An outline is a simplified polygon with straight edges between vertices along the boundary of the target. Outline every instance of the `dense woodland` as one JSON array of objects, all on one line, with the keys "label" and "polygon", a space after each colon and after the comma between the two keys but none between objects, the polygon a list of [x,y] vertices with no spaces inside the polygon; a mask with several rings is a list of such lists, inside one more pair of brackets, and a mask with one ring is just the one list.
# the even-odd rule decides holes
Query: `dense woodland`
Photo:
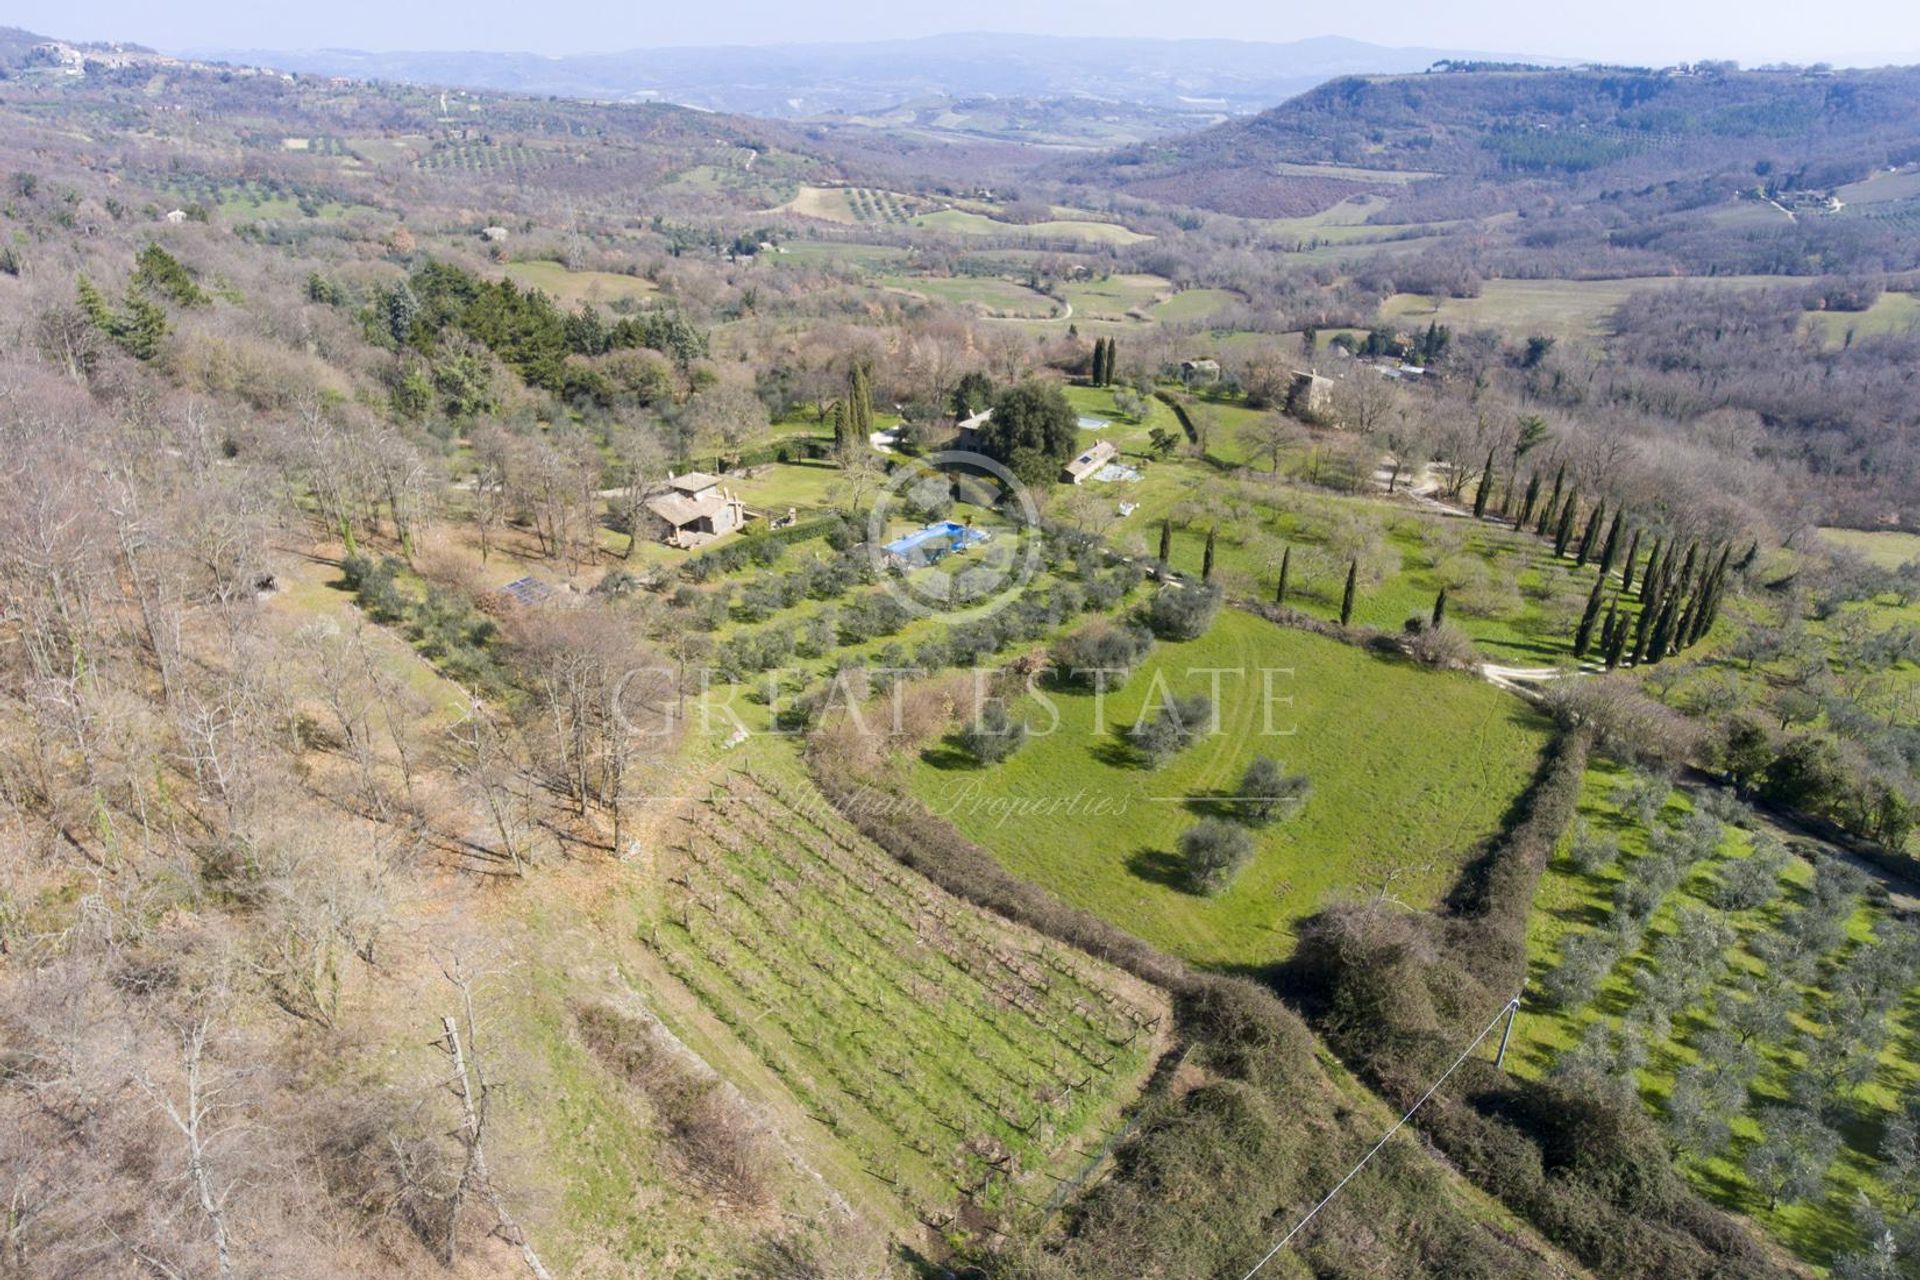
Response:
[{"label": "dense woodland", "polygon": [[[1920,871],[1920,558],[1862,555],[1819,531],[1911,532],[1920,522],[1919,330],[1877,319],[1920,284],[1920,235],[1897,194],[1878,217],[1787,206],[1919,161],[1914,74],[1467,70],[1329,85],[1255,118],[1097,159],[627,107],[151,64],[52,78],[0,47],[0,1275],[1239,1276],[1323,1196],[1516,991],[1568,1010],[1600,982],[1599,943],[1546,990],[1528,964],[1537,890],[1575,829],[1584,780],[1604,764],[1727,794],[1728,823],[1777,821],[1824,842],[1802,934],[1845,948],[1843,907],[1892,911]],[[1506,718],[1542,743],[1470,846],[1407,860],[1439,886],[1425,901],[1372,864],[1328,889],[1259,963],[1201,964],[1018,875],[911,786],[915,761],[983,771],[1034,758],[1024,695],[1116,695],[1157,659],[1219,636],[1229,616],[1476,697],[1494,667],[1527,666]],[[1591,1046],[1538,1077],[1472,1062],[1272,1269],[1272,1275],[1701,1277],[1916,1275],[1912,1197],[1881,1191],[1832,1212],[1819,1176],[1777,1177],[1766,1213],[1689,1175],[1683,1143]],[[994,527],[945,603],[979,605],[1022,553],[1032,575],[994,611],[950,621],[907,607],[876,548],[889,483],[990,406],[973,443],[1035,491],[1030,519],[944,478],[908,488],[900,521]],[[1198,910],[1220,901],[1329,780],[1266,755],[1221,778],[1150,882]],[[1904,1025],[1836,1063],[1827,1093],[1786,1099],[1753,1181],[1853,1143],[1864,1167],[1904,1168],[1882,1110],[1915,1107],[1906,1076],[1863,1103],[1846,1074],[1904,1043]],[[713,472],[756,508],[747,532],[686,553],[649,535],[648,497],[687,471]],[[1200,752],[1214,700],[1172,691],[1099,758],[1146,778]],[[1522,282],[1629,281],[1591,317],[1448,311]],[[1093,429],[1120,437],[1140,513],[1059,477]],[[1858,1007],[1903,1021],[1920,950],[1889,924]],[[940,213],[875,222],[807,214],[806,194],[887,186]],[[943,965],[964,976],[979,1052],[937,1039]],[[1723,832],[1660,835],[1666,893]],[[686,713],[723,686],[740,733]],[[1781,1204],[1833,1218],[1825,1233],[1780,1230]],[[1710,997],[1663,996],[1672,1023]]]}]

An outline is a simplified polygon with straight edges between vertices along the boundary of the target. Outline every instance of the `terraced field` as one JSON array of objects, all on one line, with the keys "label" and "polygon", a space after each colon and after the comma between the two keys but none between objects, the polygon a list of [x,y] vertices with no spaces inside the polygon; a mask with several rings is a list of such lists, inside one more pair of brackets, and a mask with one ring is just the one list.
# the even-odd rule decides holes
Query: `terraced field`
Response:
[{"label": "terraced field", "polygon": [[1164,1042],[1169,1007],[1159,991],[949,897],[863,839],[812,794],[766,774],[731,772],[671,827],[661,867],[668,891],[646,938],[673,974],[777,1075],[802,1108],[930,1224],[944,1227],[960,1204],[992,1214],[1047,1199],[1058,1177],[1074,1173],[1138,1090]]}]

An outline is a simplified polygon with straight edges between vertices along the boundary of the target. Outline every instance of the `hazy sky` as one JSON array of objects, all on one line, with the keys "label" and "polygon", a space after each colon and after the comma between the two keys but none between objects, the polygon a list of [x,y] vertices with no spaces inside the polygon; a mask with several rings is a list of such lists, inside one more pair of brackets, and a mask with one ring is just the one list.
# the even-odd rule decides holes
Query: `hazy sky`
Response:
[{"label": "hazy sky", "polygon": [[1534,53],[1567,57],[1662,63],[1713,56],[1755,63],[1773,60],[1873,63],[1920,60],[1920,0],[1475,0],[1380,0],[1347,6],[1284,0],[1214,0],[1206,5],[1153,0],[976,0],[957,7],[878,0],[730,0],[708,5],[602,0],[246,0],[0,0],[0,22],[67,38],[132,40],[170,50],[199,47],[523,50],[544,53],[604,51],[672,44],[734,44],[908,37],[961,29],[1071,35],[1197,36],[1281,40],[1336,33],[1383,44]]}]

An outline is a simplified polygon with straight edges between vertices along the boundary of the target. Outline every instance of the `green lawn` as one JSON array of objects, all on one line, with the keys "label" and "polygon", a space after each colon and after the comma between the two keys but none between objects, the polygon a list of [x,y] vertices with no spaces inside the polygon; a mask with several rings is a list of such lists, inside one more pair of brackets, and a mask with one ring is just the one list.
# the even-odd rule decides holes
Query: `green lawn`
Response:
[{"label": "green lawn", "polygon": [[1884,568],[1895,568],[1920,559],[1920,534],[1895,531],[1870,531],[1835,528],[1822,528],[1820,532],[1823,538],[1844,548],[1861,554],[1874,564]]},{"label": "green lawn", "polygon": [[658,291],[652,282],[641,277],[601,271],[574,271],[557,261],[537,260],[508,263],[503,270],[506,277],[522,287],[540,289],[562,307],[571,311],[583,303],[607,305],[617,301],[637,302],[646,299]]},{"label": "green lawn", "polygon": [[1061,304],[1049,297],[1014,281],[989,276],[924,277],[914,276],[886,276],[879,281],[885,287],[962,306],[977,307],[995,317],[1051,319],[1063,314]]},{"label": "green lawn", "polygon": [[1920,295],[1910,292],[1884,292],[1867,310],[1858,312],[1818,311],[1806,313],[1804,324],[1807,330],[1818,335],[1823,343],[1830,347],[1840,347],[1851,339],[1907,333],[1920,326]]},{"label": "green lawn", "polygon": [[1153,238],[1115,223],[1086,220],[1056,220],[1025,224],[1003,222],[982,214],[959,209],[947,209],[913,218],[912,225],[920,229],[972,236],[1034,237],[1055,239],[1070,238],[1104,244],[1127,245]]},{"label": "green lawn", "polygon": [[1164,323],[1199,323],[1207,321],[1222,311],[1246,301],[1241,295],[1225,289],[1193,289],[1183,291],[1171,298],[1152,307],[1150,313],[1155,319]]},{"label": "green lawn", "polygon": [[[1126,687],[1105,699],[1102,733],[1091,694],[1049,693],[1060,725],[1042,737],[1052,717],[1035,701],[1023,705],[1037,736],[1002,766],[982,770],[950,745],[937,746],[912,765],[911,786],[930,806],[999,855],[1011,870],[1171,951],[1208,965],[1266,965],[1292,952],[1294,923],[1339,895],[1382,890],[1423,907],[1454,878],[1465,857],[1494,831],[1510,802],[1528,784],[1548,729],[1524,704],[1471,677],[1435,674],[1228,609],[1198,642],[1161,645]],[[1258,834],[1256,859],[1229,889],[1212,899],[1188,891],[1174,859],[1178,834],[1215,806],[1206,797],[1233,788],[1256,753],[1266,753],[1312,778],[1313,796],[1301,813]],[[1166,690],[1206,693],[1209,667],[1242,670],[1220,676],[1220,733],[1204,739],[1160,770],[1142,769],[1116,733]]]}]

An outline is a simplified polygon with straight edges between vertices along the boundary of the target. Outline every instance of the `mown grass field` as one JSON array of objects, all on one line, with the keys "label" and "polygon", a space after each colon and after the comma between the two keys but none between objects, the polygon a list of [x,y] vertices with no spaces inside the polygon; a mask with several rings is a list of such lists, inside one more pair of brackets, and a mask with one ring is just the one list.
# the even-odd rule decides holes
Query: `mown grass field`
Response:
[{"label": "mown grass field", "polygon": [[1459,328],[1490,325],[1517,336],[1544,334],[1570,339],[1601,337],[1607,333],[1612,312],[1637,292],[1686,284],[1705,284],[1732,289],[1795,283],[1786,277],[1732,276],[1707,279],[1670,277],[1592,280],[1487,280],[1477,298],[1438,298],[1427,295],[1395,294],[1381,306],[1382,317],[1422,328],[1431,321]]},{"label": "mown grass field", "polygon": [[1815,334],[1829,347],[1838,347],[1853,339],[1907,333],[1920,326],[1920,294],[1890,291],[1881,294],[1864,312],[1815,311],[1807,313],[1803,323],[1809,332]]},{"label": "mown grass field", "polygon": [[884,287],[957,305],[976,308],[989,316],[1028,319],[1054,319],[1062,314],[1061,304],[1049,297],[1014,281],[992,276],[927,277],[899,275],[881,277],[880,282]]},{"label": "mown grass field", "polygon": [[670,830],[661,868],[670,889],[642,933],[673,974],[774,1072],[807,1115],[857,1156],[865,1171],[932,1222],[955,1210],[963,1197],[991,1211],[1037,1205],[1084,1160],[1082,1139],[1101,1137],[1141,1086],[1158,1050],[1169,1009],[1160,992],[944,894],[865,840],[802,787],[769,774],[730,772]]},{"label": "mown grass field", "polygon": [[[1436,674],[1228,609],[1200,641],[1158,645],[1149,661],[1097,709],[1092,694],[1048,693],[1059,722],[1031,699],[1018,705],[1037,735],[1007,763],[984,769],[948,743],[934,747],[911,765],[910,786],[930,807],[997,854],[1009,869],[1177,954],[1207,965],[1261,967],[1290,954],[1295,923],[1337,895],[1382,891],[1423,907],[1454,878],[1464,858],[1496,829],[1504,812],[1532,777],[1548,728],[1526,705],[1473,678]],[[1314,794],[1300,813],[1257,834],[1257,856],[1231,887],[1212,899],[1190,892],[1175,855],[1176,838],[1237,784],[1247,763],[1260,752],[1311,778]],[[1167,692],[1207,693],[1213,667],[1244,673],[1220,675],[1220,728],[1159,770],[1143,769],[1117,733]]]},{"label": "mown grass field", "polygon": [[[1833,1003],[1831,980],[1887,929],[1888,913],[1867,894],[1857,899],[1832,950],[1821,955],[1817,979],[1805,984],[1777,978],[1757,952],[1764,934],[1776,931],[1810,900],[1817,867],[1802,854],[1789,856],[1778,878],[1780,897],[1761,907],[1735,911],[1722,906],[1718,890],[1728,868],[1754,855],[1755,837],[1738,827],[1726,827],[1716,852],[1693,865],[1648,920],[1644,941],[1609,970],[1588,1004],[1558,1009],[1541,995],[1541,984],[1561,961],[1570,940],[1611,927],[1619,887],[1636,878],[1650,853],[1653,830],[1627,797],[1635,776],[1619,766],[1599,760],[1586,775],[1578,831],[1619,842],[1620,861],[1592,872],[1577,869],[1564,846],[1540,882],[1528,931],[1530,993],[1515,1034],[1510,1067],[1525,1077],[1546,1073],[1598,1025],[1615,1034],[1633,1026],[1645,1063],[1631,1074],[1654,1116],[1669,1116],[1678,1073],[1686,1069],[1724,1070],[1725,1063],[1701,1052],[1717,1025],[1710,1001],[1743,976],[1769,986],[1786,981],[1794,1010],[1784,1036],[1758,1039],[1759,1068],[1724,1149],[1700,1150],[1680,1141],[1679,1167],[1706,1196],[1747,1216],[1801,1257],[1820,1264],[1860,1246],[1851,1213],[1862,1194],[1884,1205],[1909,1193],[1885,1184],[1877,1156],[1884,1121],[1920,1084],[1920,1047],[1914,1019],[1920,989],[1907,993],[1888,1020],[1889,1038],[1868,1079],[1848,1091],[1837,1126],[1844,1143],[1826,1173],[1824,1190],[1806,1201],[1775,1206],[1747,1170],[1747,1154],[1763,1139],[1768,1107],[1787,1101],[1793,1081],[1806,1075],[1809,1044],[1838,1032],[1822,1026],[1820,1009]],[[1707,918],[1730,924],[1735,941],[1704,974],[1708,993],[1673,1016],[1669,1033],[1633,1024],[1645,1006],[1642,992],[1663,941]],[[1695,808],[1687,794],[1675,791],[1654,819],[1658,826],[1675,827]]]},{"label": "mown grass field", "polygon": [[1014,238],[1025,236],[1054,239],[1070,238],[1101,244],[1132,244],[1153,238],[1115,223],[1078,219],[1058,219],[1028,224],[1006,223],[983,214],[960,209],[945,209],[912,218],[911,225],[924,230],[970,236],[1000,236]]},{"label": "mown grass field", "polygon": [[1833,528],[1824,528],[1819,531],[1826,540],[1864,556],[1872,563],[1884,568],[1895,568],[1920,559],[1920,534],[1886,530],[1874,531]]},{"label": "mown grass field", "polygon": [[504,267],[504,275],[522,287],[540,289],[565,309],[572,310],[584,303],[604,306],[617,302],[637,302],[647,299],[657,292],[657,286],[641,277],[608,272],[569,269],[563,263],[549,260],[511,262]]},{"label": "mown grass field", "polygon": [[1195,324],[1205,322],[1224,310],[1244,302],[1241,295],[1222,289],[1192,289],[1183,291],[1151,308],[1150,313],[1155,320],[1171,324]]},{"label": "mown grass field", "polygon": [[[1162,520],[1172,522],[1171,564],[1186,573],[1201,571],[1208,532],[1216,528],[1215,574],[1235,594],[1271,599],[1285,548],[1293,547],[1287,603],[1321,618],[1337,618],[1348,560],[1358,557],[1364,566],[1353,621],[1397,632],[1410,617],[1427,617],[1442,586],[1449,590],[1448,618],[1493,660],[1539,666],[1570,660],[1570,641],[1592,580],[1592,569],[1574,571],[1571,560],[1556,561],[1546,541],[1503,525],[1423,512],[1378,496],[1335,496],[1254,477],[1242,480],[1223,479],[1211,464],[1178,458],[1152,464],[1140,483],[1126,486],[1125,499],[1140,505],[1110,529],[1116,544],[1135,554],[1157,555]],[[1208,447],[1211,453],[1243,452],[1224,413],[1233,406],[1217,406],[1222,416]],[[1288,469],[1311,466],[1311,457],[1296,453],[1282,461]]]}]

